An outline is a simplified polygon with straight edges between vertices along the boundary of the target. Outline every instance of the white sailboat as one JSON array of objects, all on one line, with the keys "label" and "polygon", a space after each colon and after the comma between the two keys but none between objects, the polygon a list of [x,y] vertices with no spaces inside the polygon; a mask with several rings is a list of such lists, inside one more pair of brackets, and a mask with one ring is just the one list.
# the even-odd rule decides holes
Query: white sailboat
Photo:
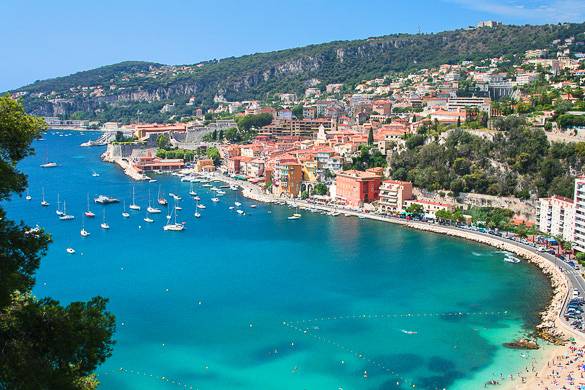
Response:
[{"label": "white sailboat", "polygon": [[95,217],[95,215],[90,209],[89,204],[90,206],[89,197],[89,192],[87,195],[87,209],[84,213],[85,216],[89,218],[91,218]]},{"label": "white sailboat", "polygon": [[194,190],[193,185],[193,181],[191,181],[190,184],[190,188],[189,195],[192,196],[196,196],[197,194]]},{"label": "white sailboat", "polygon": [[48,207],[49,205],[49,201],[48,203],[45,199],[45,195],[44,186],[42,189],[42,198],[41,203],[40,203],[42,207]]},{"label": "white sailboat", "polygon": [[64,213],[60,208],[60,195],[58,192],[57,205],[56,213],[59,217],[60,216],[64,215]]},{"label": "white sailboat", "polygon": [[52,168],[57,167],[57,163],[56,162],[52,162],[48,161],[48,151],[46,154],[45,163],[40,165],[41,168]]},{"label": "white sailboat", "polygon": [[153,219],[148,216],[148,214],[147,214],[144,219],[145,222],[149,223],[153,223],[154,221]]},{"label": "white sailboat", "polygon": [[107,210],[103,209],[103,221],[100,225],[101,228],[105,230],[111,229],[108,223],[106,221],[106,211]]},{"label": "white sailboat", "polygon": [[163,226],[163,230],[166,231],[180,231],[184,230],[184,225],[180,223],[177,223],[177,211],[176,206],[173,211],[174,213],[174,223],[167,223],[167,224]]},{"label": "white sailboat", "polygon": [[75,217],[72,215],[67,214],[66,209],[66,202],[63,202],[63,210],[62,212],[63,214],[59,216],[59,219],[62,220],[73,220]]},{"label": "white sailboat", "polygon": [[128,207],[132,210],[140,211],[141,207],[135,203],[135,188],[133,185],[132,196],[132,202],[130,206]]},{"label": "white sailboat", "polygon": [[125,219],[126,218],[130,217],[130,215],[126,210],[125,201],[124,199],[123,206],[123,210],[122,215]]},{"label": "white sailboat", "polygon": [[148,203],[147,212],[152,214],[156,214],[161,213],[161,210],[157,208],[151,206],[151,198],[150,191],[149,189],[149,194],[148,199],[149,199]]},{"label": "white sailboat", "polygon": [[27,192],[25,198],[28,201],[32,200],[32,196],[29,193],[29,191],[27,187]]},{"label": "white sailboat", "polygon": [[91,234],[85,229],[84,222],[84,218],[82,218],[82,228],[80,232],[80,235],[83,237],[87,237]]},{"label": "white sailboat", "polygon": [[199,211],[200,207],[198,206],[200,206],[198,201],[197,200],[196,210],[194,214],[195,218],[200,218],[201,216],[200,212]]}]

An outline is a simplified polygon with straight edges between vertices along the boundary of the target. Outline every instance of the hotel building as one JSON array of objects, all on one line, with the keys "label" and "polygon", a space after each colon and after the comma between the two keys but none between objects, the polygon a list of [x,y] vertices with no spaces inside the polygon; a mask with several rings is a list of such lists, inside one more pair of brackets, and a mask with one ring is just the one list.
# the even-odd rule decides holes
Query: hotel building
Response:
[{"label": "hotel building", "polygon": [[539,199],[539,203],[537,211],[537,221],[539,231],[553,236],[560,237],[564,240],[571,242],[574,238],[575,206],[572,199],[554,195],[553,197]]},{"label": "hotel building", "polygon": [[585,177],[580,177],[575,180],[574,203],[574,249],[581,252],[585,252]]},{"label": "hotel building", "polygon": [[412,199],[413,195],[412,191],[413,187],[412,182],[392,180],[385,180],[380,187],[380,198],[378,203],[380,211],[384,213],[396,213],[402,211],[404,201]]}]

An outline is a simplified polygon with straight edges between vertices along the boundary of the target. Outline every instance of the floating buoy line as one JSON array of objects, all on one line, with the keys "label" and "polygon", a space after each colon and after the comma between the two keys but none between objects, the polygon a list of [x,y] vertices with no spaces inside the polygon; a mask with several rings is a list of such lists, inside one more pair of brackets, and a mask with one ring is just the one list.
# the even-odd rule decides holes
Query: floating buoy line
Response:
[{"label": "floating buoy line", "polygon": [[126,374],[133,375],[150,378],[162,382],[182,388],[192,390],[198,390],[199,388],[181,381],[161,375],[151,373],[144,371],[133,370],[121,367],[117,370],[108,370],[102,371],[96,375],[99,376],[105,376],[109,375]]},{"label": "floating buoy line", "polygon": [[320,322],[342,320],[373,319],[404,318],[420,318],[433,317],[438,318],[445,317],[443,318],[456,317],[476,317],[499,316],[504,316],[510,314],[507,310],[505,311],[465,312],[451,312],[429,313],[398,313],[376,314],[339,315],[335,316],[320,317],[316,318],[293,321],[285,321],[289,324],[299,324],[315,322]]}]

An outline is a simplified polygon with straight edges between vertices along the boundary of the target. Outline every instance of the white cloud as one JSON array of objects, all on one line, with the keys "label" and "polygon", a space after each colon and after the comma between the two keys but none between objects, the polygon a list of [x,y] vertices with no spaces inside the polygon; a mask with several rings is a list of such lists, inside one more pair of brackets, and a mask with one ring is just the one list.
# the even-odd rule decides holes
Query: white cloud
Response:
[{"label": "white cloud", "polygon": [[529,22],[545,22],[549,23],[564,22],[583,22],[585,19],[585,1],[581,0],[551,0],[529,1],[493,0],[447,0],[447,1],[456,3],[473,10],[484,12],[488,14],[512,18]]}]

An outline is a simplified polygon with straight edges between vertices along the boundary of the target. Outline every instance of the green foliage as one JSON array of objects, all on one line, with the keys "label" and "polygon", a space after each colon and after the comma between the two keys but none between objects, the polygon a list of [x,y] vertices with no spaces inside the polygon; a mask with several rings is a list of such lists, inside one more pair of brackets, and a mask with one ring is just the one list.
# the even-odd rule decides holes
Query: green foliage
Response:
[{"label": "green foliage", "polygon": [[510,230],[510,222],[514,214],[513,210],[493,207],[473,207],[466,211],[467,214],[472,216],[472,220],[475,224],[491,228],[497,228],[503,230]]},{"label": "green foliage", "polygon": [[166,149],[170,148],[170,138],[168,134],[162,134],[157,137],[157,147],[160,149]]},{"label": "green foliage", "polygon": [[[65,307],[50,298],[38,300],[31,295],[35,280],[34,276],[40,264],[41,257],[46,251],[51,238],[42,230],[32,230],[22,223],[17,224],[6,218],[5,211],[0,209],[0,389],[88,389],[97,387],[97,382],[91,372],[111,354],[113,342],[114,317],[106,311],[106,300],[97,296],[87,303],[74,302]],[[30,146],[33,139],[39,136],[45,125],[43,121],[25,114],[22,104],[7,97],[0,97],[0,200],[6,200],[11,192],[22,193],[26,186],[26,177],[16,169],[17,163],[33,151]]]},{"label": "green foliage", "polygon": [[370,128],[368,134],[368,138],[367,142],[369,146],[372,146],[374,142],[374,139],[373,130],[374,129]]},{"label": "green foliage", "polygon": [[384,167],[387,165],[386,158],[378,149],[368,145],[360,145],[357,156],[352,158],[352,162],[350,166],[351,169],[364,170],[368,168],[377,167]]},{"label": "green foliage", "polygon": [[324,183],[320,182],[319,182],[317,183],[316,183],[313,190],[313,194],[318,195],[325,195],[328,193],[328,189],[326,185]]},{"label": "green foliage", "polygon": [[190,150],[182,149],[171,149],[167,150],[163,149],[158,149],[156,155],[157,157],[165,159],[182,159],[188,162],[194,160],[195,155],[194,151]]},{"label": "green foliage", "polygon": [[414,203],[410,205],[405,209],[406,212],[411,214],[414,216],[420,216],[424,215],[424,208],[422,205],[415,203]]},{"label": "green foliage", "polygon": [[247,132],[254,128],[257,129],[272,123],[272,115],[268,113],[262,113],[260,114],[251,115],[247,115],[241,116],[236,118],[236,122],[240,131]]},{"label": "green foliage", "polygon": [[558,117],[558,123],[561,128],[565,129],[570,127],[585,126],[585,115],[579,115],[563,114]]},{"label": "green foliage", "polygon": [[[491,29],[459,30],[428,34],[398,34],[352,41],[339,41],[292,49],[207,61],[182,71],[163,73],[155,78],[142,75],[151,68],[161,69],[161,65],[148,63],[121,63],[60,78],[37,82],[18,90],[30,93],[24,97],[28,112],[52,114],[52,105],[46,100],[31,95],[37,92],[48,94],[55,91],[73,102],[67,109],[72,113],[78,111],[89,112],[91,116],[105,119],[135,118],[138,109],[144,109],[144,120],[150,121],[157,116],[164,121],[172,115],[192,115],[192,108],[184,104],[189,97],[183,92],[188,86],[197,90],[196,105],[206,108],[214,106],[213,98],[220,89],[227,100],[242,100],[274,95],[279,92],[303,93],[308,79],[317,77],[323,84],[342,83],[346,86],[356,85],[363,80],[381,77],[396,72],[405,72],[423,68],[430,68],[446,63],[454,64],[465,60],[478,61],[494,57],[522,54],[528,49],[547,48],[554,39],[564,39],[582,32],[584,23],[576,24],[533,26],[501,26]],[[161,114],[159,110],[168,100],[152,103],[138,102],[126,102],[122,105],[100,104],[97,98],[84,96],[69,89],[79,86],[109,85],[111,79],[119,88],[106,93],[118,96],[122,87],[125,94],[137,91],[150,92],[164,90],[171,101],[176,101],[179,112]],[[298,70],[294,72],[274,72],[278,68],[284,68],[293,63]],[[468,91],[473,91],[473,85],[467,86],[466,82],[461,86]],[[344,52],[343,61],[336,55],[340,49]]]},{"label": "green foliage", "polygon": [[462,129],[454,129],[443,143],[434,142],[423,144],[424,136],[420,134],[411,136],[406,140],[407,150],[392,157],[391,176],[395,179],[412,181],[414,185],[432,191],[449,189],[457,196],[461,191],[504,196],[512,195],[522,198],[528,198],[532,195],[543,196],[556,194],[568,196],[572,194],[574,175],[570,172],[580,172],[585,162],[585,145],[570,143],[563,144],[559,143],[549,144],[543,131],[528,127],[522,118],[510,117],[498,122],[501,132],[497,133],[492,141],[475,136]]},{"label": "green foliage", "polygon": [[216,147],[209,147],[207,150],[206,154],[209,159],[213,160],[215,166],[217,166],[220,164],[221,158],[219,151]]}]

